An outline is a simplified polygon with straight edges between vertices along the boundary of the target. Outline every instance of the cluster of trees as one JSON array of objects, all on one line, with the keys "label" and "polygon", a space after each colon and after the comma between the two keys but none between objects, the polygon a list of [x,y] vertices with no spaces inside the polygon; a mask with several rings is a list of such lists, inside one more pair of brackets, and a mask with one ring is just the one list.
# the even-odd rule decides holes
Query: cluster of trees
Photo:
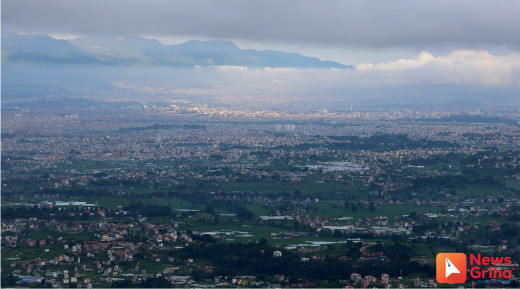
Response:
[{"label": "cluster of trees", "polygon": [[130,280],[129,279],[125,280],[116,281],[111,284],[111,288],[130,288],[134,287],[141,288],[170,288],[172,287],[172,283],[165,278],[163,277],[156,277],[152,278],[147,278],[147,279],[135,284]]},{"label": "cluster of trees", "polygon": [[486,187],[495,187],[504,188],[505,186],[502,182],[496,179],[496,177],[488,175],[484,177],[474,170],[464,169],[461,175],[432,176],[427,176],[419,177],[413,180],[412,181],[412,189],[416,189],[425,188],[429,189],[434,188],[442,188],[463,189],[467,185],[475,185]]},{"label": "cluster of trees", "polygon": [[[260,277],[281,274],[291,278],[313,281],[327,280],[331,282],[337,282],[354,272],[364,275],[375,275],[385,273],[398,277],[402,272],[403,276],[416,272],[429,273],[432,277],[435,273],[435,268],[428,265],[415,264],[410,262],[410,258],[414,253],[414,248],[396,242],[390,245],[380,245],[373,250],[382,251],[389,257],[386,261],[368,262],[361,262],[357,259],[361,256],[359,249],[361,244],[350,242],[341,246],[348,258],[344,260],[327,256],[319,259],[302,262],[300,254],[294,251],[280,249],[270,246],[265,239],[255,243],[214,243],[206,242],[199,244],[191,245],[180,250],[167,252],[168,254],[180,259],[192,258],[206,262],[210,265],[215,266],[215,270],[211,273],[193,269],[193,277],[197,280],[212,278],[218,276],[255,275]],[[279,249],[282,253],[282,257],[274,257],[273,252]]]},{"label": "cluster of trees", "polygon": [[[36,205],[27,207],[13,207],[2,209],[1,216],[5,219],[27,218],[28,216],[43,220],[54,219],[65,222],[84,220],[91,216],[83,211],[84,208],[75,206],[70,207],[56,208],[41,208]],[[70,215],[73,212],[74,216]]]},{"label": "cluster of trees", "polygon": [[[344,204],[344,208],[346,209],[350,208],[354,214],[355,213],[358,211],[358,209],[362,208],[362,206],[361,202],[353,203],[348,202],[350,201],[345,201]],[[370,202],[368,206],[368,211],[370,212],[374,212],[376,211],[376,207],[374,203],[372,202]]]},{"label": "cluster of trees", "polygon": [[170,216],[172,213],[172,208],[169,206],[162,206],[158,205],[144,204],[143,202],[139,201],[123,207],[124,209],[125,210],[142,215],[142,216],[151,217],[159,217]]},{"label": "cluster of trees", "polygon": [[318,147],[325,147],[332,150],[373,150],[377,151],[388,150],[395,150],[407,148],[427,148],[438,147],[442,148],[453,147],[458,147],[458,145],[456,144],[444,141],[433,141],[424,139],[418,140],[413,140],[405,135],[400,135],[383,134],[379,135],[375,135],[365,138],[357,136],[327,136],[328,139],[323,142],[313,143],[305,143],[294,146],[280,146],[275,149],[284,149],[303,150]]}]

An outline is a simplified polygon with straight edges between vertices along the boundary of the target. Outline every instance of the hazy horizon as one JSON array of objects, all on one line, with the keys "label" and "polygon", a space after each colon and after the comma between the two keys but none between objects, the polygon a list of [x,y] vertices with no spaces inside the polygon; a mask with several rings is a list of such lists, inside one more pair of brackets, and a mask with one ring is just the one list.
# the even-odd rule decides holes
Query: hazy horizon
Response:
[{"label": "hazy horizon", "polygon": [[[40,86],[51,84],[56,88],[75,91],[75,95],[88,98],[101,94],[108,95],[121,83],[158,89],[207,89],[200,94],[218,94],[230,104],[264,98],[277,100],[287,98],[289,102],[329,103],[332,108],[338,103],[409,105],[449,107],[452,102],[472,102],[481,107],[517,108],[520,79],[520,44],[515,36],[519,33],[520,22],[511,5],[480,0],[471,6],[459,1],[441,1],[434,4],[403,1],[382,4],[378,2],[331,2],[323,6],[310,1],[268,1],[244,3],[235,1],[194,3],[190,1],[154,1],[145,5],[137,1],[85,1],[48,1],[4,1],[2,5],[2,30],[20,33],[20,40],[2,39],[2,65],[6,100],[12,99],[10,84],[36,88],[39,95],[53,96],[52,90]],[[203,48],[186,45],[189,40],[214,41],[231,41],[237,47],[200,42]],[[69,75],[64,64],[79,64]],[[52,40],[35,37],[38,34],[50,35]],[[164,65],[173,66],[171,70],[159,68]],[[84,82],[72,80],[75,75]]]}]

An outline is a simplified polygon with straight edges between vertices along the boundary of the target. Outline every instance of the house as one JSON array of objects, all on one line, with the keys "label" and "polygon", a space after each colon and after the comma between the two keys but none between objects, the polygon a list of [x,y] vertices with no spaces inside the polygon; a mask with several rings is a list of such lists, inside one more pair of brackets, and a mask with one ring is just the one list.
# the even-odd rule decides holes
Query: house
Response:
[{"label": "house", "polygon": [[17,281],[17,284],[22,284],[26,283],[30,284],[35,283],[41,283],[41,281],[45,278],[41,276],[24,276],[23,275],[22,280]]}]

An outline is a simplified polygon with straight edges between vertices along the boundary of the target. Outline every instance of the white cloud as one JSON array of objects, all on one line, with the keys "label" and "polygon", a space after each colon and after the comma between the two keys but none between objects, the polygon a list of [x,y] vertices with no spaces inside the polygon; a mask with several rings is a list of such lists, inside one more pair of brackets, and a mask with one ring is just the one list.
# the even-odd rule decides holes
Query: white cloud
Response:
[{"label": "white cloud", "polygon": [[451,85],[485,87],[508,87],[520,85],[520,53],[515,53],[499,56],[495,56],[484,50],[456,50],[442,56],[435,56],[428,52],[421,52],[417,57],[376,64],[367,63],[356,66],[353,70],[323,69],[310,68],[306,69],[288,68],[249,68],[237,66],[218,66],[205,69],[208,80],[216,76],[215,82],[238,86],[245,85],[251,87],[265,87],[271,84],[283,85],[285,89],[292,89],[296,90],[305,89],[315,90],[330,89],[347,89],[352,87],[377,86],[426,85]]},{"label": "white cloud", "polygon": [[48,34],[55,39],[64,40],[70,40],[78,38],[78,35],[74,34],[66,34],[55,33],[51,34]]},{"label": "white cloud", "polygon": [[378,80],[384,84],[443,84],[466,85],[489,86],[509,86],[519,82],[517,75],[520,70],[520,55],[516,53],[503,56],[495,56],[484,50],[456,50],[445,56],[434,56],[427,52],[422,52],[414,59],[401,59],[392,62],[375,64],[359,64],[355,69],[359,74],[359,76]]}]

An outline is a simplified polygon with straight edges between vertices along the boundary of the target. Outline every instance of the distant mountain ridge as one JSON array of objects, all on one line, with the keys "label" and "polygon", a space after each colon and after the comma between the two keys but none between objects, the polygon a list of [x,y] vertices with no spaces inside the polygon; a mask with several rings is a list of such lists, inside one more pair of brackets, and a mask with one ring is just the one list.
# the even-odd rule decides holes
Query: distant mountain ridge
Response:
[{"label": "distant mountain ridge", "polygon": [[349,69],[353,67],[332,61],[323,61],[317,58],[304,56],[298,53],[292,53],[270,50],[260,51],[252,49],[241,49],[230,41],[200,41],[194,40],[176,45],[165,45],[156,40],[135,36],[130,37],[106,38],[82,37],[68,41],[55,39],[48,35],[22,35],[7,31],[2,31],[2,63],[18,63],[22,62],[37,63],[83,63],[121,65],[127,64],[138,65],[165,65],[182,67],[218,65],[233,66],[244,66],[256,68],[268,67],[279,68],[328,68]]},{"label": "distant mountain ridge", "polygon": [[48,35],[41,34],[35,35],[23,35],[14,33],[7,31],[2,31],[2,44],[1,48],[2,56],[2,63],[21,62],[46,63],[93,63],[97,61],[94,57],[89,55],[68,41],[55,39]]}]

